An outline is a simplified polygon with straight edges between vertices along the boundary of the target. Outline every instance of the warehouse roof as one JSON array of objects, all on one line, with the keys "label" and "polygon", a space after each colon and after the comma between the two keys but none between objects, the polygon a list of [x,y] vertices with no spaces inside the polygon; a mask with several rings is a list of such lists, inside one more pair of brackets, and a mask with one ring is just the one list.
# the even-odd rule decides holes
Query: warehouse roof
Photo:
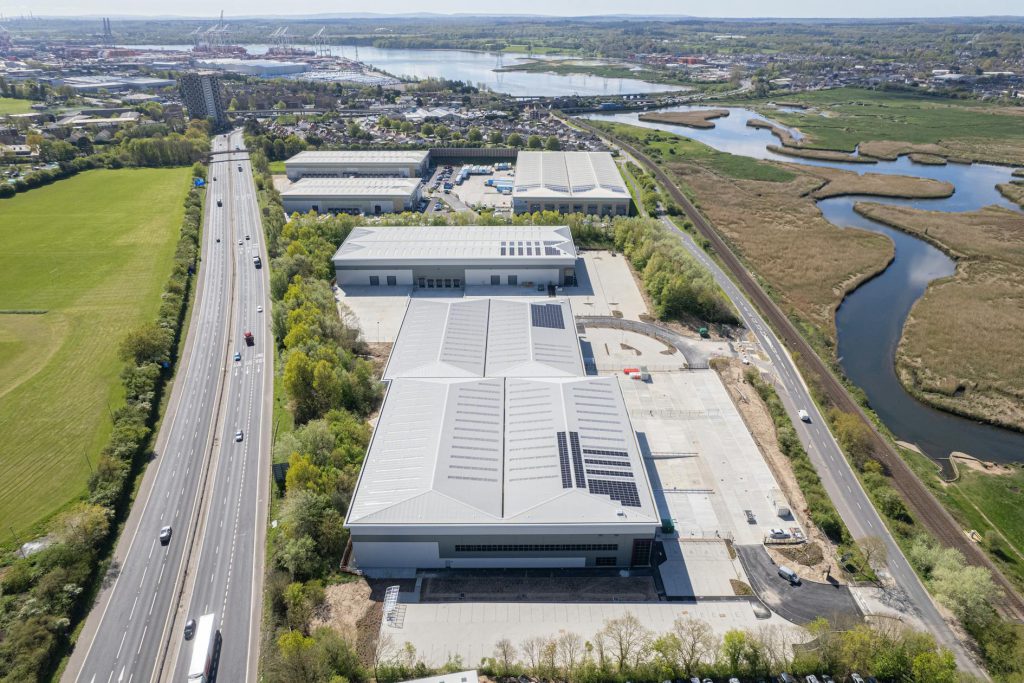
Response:
[{"label": "warehouse roof", "polygon": [[401,378],[391,383],[345,523],[351,526],[460,525],[609,525],[658,523],[658,513],[616,377],[510,378]]},{"label": "warehouse roof", "polygon": [[567,198],[600,199],[628,199],[630,196],[622,177],[609,152],[533,152],[523,151],[518,153],[513,194],[522,197],[542,197],[563,196]]},{"label": "warehouse roof", "polygon": [[369,165],[393,163],[398,164],[418,164],[424,161],[430,153],[426,150],[355,150],[317,151],[307,150],[299,153],[285,161],[286,166],[290,164],[305,165]]},{"label": "warehouse roof", "polygon": [[280,193],[283,198],[312,197],[390,196],[395,195],[411,196],[415,193],[420,183],[418,179],[406,178],[372,177],[368,178],[302,178]]},{"label": "warehouse roof", "polygon": [[553,265],[572,266],[578,256],[568,227],[515,226],[480,227],[472,226],[431,226],[399,227],[360,227],[353,230],[339,248],[333,258],[336,266],[374,265],[383,262],[423,263],[439,265],[454,263],[487,262],[549,262]]},{"label": "warehouse roof", "polygon": [[572,311],[567,300],[554,301],[547,299],[540,302],[520,299],[469,299],[445,300],[412,298],[409,302],[399,334],[383,376],[387,380],[409,377],[479,378],[484,377],[552,377],[581,376],[585,374]]}]

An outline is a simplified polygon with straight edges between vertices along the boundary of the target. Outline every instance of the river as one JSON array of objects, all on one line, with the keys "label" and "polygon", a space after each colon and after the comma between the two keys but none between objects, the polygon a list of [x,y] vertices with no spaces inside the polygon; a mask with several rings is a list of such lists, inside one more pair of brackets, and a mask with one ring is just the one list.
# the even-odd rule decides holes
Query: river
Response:
[{"label": "river", "polygon": [[[370,46],[331,46],[333,55],[355,59],[397,76],[421,78],[437,77],[467,82],[476,86],[485,86],[493,91],[516,96],[617,95],[686,90],[686,87],[652,83],[637,79],[609,78],[580,74],[562,74],[518,71],[500,72],[493,70],[499,66],[510,66],[526,57],[502,54],[500,64],[498,54],[460,50],[434,50],[378,48]],[[119,47],[138,49],[189,51],[192,45],[127,45]],[[270,46],[263,44],[243,45],[250,55],[264,55]]]},{"label": "river", "polygon": [[[839,360],[847,377],[864,390],[873,408],[897,438],[914,443],[933,459],[942,460],[955,450],[996,462],[1024,461],[1024,434],[968,420],[924,405],[904,390],[896,375],[893,361],[909,310],[933,280],[951,275],[955,270],[955,262],[927,242],[854,213],[852,206],[859,200],[953,212],[968,211],[995,204],[1019,211],[1019,207],[1000,195],[994,185],[1009,181],[1013,169],[984,164],[936,166],[917,164],[905,156],[893,162],[862,164],[792,158],[769,151],[767,145],[780,143],[770,131],[746,126],[748,119],[764,117],[748,109],[729,108],[730,116],[714,120],[715,129],[701,129],[639,121],[637,113],[595,114],[588,117],[597,120],[611,120],[675,133],[697,140],[721,151],[756,158],[842,169],[860,173],[876,173],[914,176],[951,182],[956,192],[946,199],[906,200],[863,196],[839,197],[821,200],[817,203],[825,218],[839,227],[856,227],[888,236],[895,244],[895,260],[882,274],[853,291],[840,306],[836,315]],[[665,111],[685,111],[702,107],[675,107]]]}]

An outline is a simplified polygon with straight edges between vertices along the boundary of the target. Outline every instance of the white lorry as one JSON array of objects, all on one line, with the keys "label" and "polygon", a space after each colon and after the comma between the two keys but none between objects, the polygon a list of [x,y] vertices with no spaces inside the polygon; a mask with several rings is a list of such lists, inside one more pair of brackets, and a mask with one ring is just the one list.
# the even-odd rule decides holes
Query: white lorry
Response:
[{"label": "white lorry", "polygon": [[783,518],[787,518],[790,516],[791,512],[787,501],[778,488],[772,488],[769,493],[769,500],[778,517]]},{"label": "white lorry", "polygon": [[192,654],[188,671],[187,682],[192,683],[209,683],[212,671],[217,642],[219,634],[215,626],[215,615],[211,613],[199,617],[193,642]]}]

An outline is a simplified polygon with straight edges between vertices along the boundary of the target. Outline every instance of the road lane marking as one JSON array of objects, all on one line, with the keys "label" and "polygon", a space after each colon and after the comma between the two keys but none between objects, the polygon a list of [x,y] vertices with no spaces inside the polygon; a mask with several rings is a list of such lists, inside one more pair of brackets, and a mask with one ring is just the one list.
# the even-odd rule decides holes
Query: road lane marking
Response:
[{"label": "road lane marking", "polygon": [[119,658],[122,650],[125,639],[126,639],[127,631],[125,631],[122,636],[122,638],[119,647],[115,656],[115,660]]}]

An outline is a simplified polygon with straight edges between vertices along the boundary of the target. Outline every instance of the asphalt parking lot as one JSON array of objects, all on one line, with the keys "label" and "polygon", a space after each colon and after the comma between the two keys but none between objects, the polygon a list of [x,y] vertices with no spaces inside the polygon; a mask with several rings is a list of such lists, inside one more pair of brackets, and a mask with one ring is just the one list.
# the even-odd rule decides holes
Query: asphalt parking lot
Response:
[{"label": "asphalt parking lot", "polygon": [[762,545],[735,547],[751,586],[759,598],[774,612],[785,619],[804,626],[822,616],[835,626],[845,627],[863,620],[863,614],[848,586],[802,580],[800,585],[792,585],[778,574],[778,568]]}]

